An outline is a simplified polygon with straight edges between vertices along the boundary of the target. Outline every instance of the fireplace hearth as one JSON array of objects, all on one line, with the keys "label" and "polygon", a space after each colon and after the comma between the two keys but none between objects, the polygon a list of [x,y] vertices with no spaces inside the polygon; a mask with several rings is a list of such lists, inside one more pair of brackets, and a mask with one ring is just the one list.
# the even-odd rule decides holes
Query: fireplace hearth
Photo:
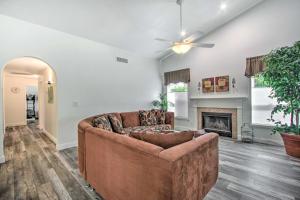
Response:
[{"label": "fireplace hearth", "polygon": [[222,136],[228,137],[232,137],[232,114],[230,113],[224,113],[206,112],[202,112],[202,125],[203,129],[207,132],[215,132]]}]

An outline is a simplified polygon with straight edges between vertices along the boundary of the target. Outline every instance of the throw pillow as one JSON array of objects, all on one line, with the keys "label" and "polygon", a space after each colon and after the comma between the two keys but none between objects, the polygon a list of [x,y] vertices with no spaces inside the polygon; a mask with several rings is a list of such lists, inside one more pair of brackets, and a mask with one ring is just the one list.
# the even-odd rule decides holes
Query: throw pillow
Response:
[{"label": "throw pillow", "polygon": [[157,119],[157,124],[165,124],[166,116],[166,112],[162,110],[152,109],[151,111],[155,113],[156,121]]},{"label": "throw pillow", "polygon": [[106,115],[102,115],[98,117],[97,117],[94,119],[93,119],[92,123],[94,127],[103,129],[108,131],[112,131],[112,128],[109,120],[107,116]]},{"label": "throw pillow", "polygon": [[157,123],[156,117],[155,116],[155,112],[151,111],[149,111],[141,110],[140,112],[139,110],[139,115],[141,126],[149,126],[156,125]]},{"label": "throw pillow", "polygon": [[112,128],[114,131],[114,132],[122,134],[125,134],[125,132],[121,121],[117,118],[115,114],[109,114],[108,117],[110,121]]},{"label": "throw pillow", "polygon": [[153,133],[146,133],[140,132],[142,133],[130,133],[130,136],[137,139],[156,145],[161,147],[165,149],[184,143],[189,141],[193,139],[194,135],[194,133],[192,132],[187,132],[169,133],[165,134]]}]

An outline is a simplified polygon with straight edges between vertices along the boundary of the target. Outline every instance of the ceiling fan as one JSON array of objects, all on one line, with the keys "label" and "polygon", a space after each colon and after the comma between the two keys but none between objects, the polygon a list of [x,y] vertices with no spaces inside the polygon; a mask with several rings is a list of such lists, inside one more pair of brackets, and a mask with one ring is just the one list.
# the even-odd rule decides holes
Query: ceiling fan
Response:
[{"label": "ceiling fan", "polygon": [[155,40],[163,42],[169,43],[171,46],[166,49],[165,51],[171,50],[177,54],[183,54],[187,53],[190,49],[195,47],[202,48],[210,48],[214,47],[214,44],[204,43],[199,43],[193,42],[200,38],[203,34],[201,31],[197,31],[189,36],[188,37],[184,37],[186,36],[186,33],[183,28],[182,11],[182,6],[183,0],[177,0],[176,2],[180,7],[180,36],[181,34],[180,40],[176,41],[169,40],[160,38],[155,38]]}]

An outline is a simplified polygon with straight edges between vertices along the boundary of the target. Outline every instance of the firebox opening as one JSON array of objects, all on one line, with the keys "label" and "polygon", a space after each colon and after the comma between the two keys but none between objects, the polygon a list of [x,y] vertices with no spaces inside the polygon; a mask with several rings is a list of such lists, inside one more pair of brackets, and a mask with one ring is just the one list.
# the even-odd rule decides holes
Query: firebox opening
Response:
[{"label": "firebox opening", "polygon": [[230,113],[220,113],[206,112],[202,112],[202,125],[203,129],[207,132],[214,132],[218,133],[220,136],[231,137],[232,137],[232,114]]}]

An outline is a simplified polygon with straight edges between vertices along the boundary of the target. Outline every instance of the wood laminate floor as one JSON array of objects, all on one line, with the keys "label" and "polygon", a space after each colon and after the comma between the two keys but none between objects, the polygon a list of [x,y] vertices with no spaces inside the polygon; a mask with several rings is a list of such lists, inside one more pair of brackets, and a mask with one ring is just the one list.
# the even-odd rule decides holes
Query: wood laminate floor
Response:
[{"label": "wood laminate floor", "polygon": [[[55,148],[54,144],[33,124],[28,126],[8,128],[4,141],[5,149],[6,163],[0,165],[0,199],[6,200],[15,199],[76,199],[80,200],[91,199],[97,199],[102,200],[102,198],[89,188],[79,174],[77,163],[77,148],[71,148],[58,152]],[[286,155],[282,147],[258,144],[251,144],[235,143],[230,140],[220,139],[220,166],[218,182],[205,198],[205,200],[254,200],[273,199],[300,200],[300,160]]]}]

